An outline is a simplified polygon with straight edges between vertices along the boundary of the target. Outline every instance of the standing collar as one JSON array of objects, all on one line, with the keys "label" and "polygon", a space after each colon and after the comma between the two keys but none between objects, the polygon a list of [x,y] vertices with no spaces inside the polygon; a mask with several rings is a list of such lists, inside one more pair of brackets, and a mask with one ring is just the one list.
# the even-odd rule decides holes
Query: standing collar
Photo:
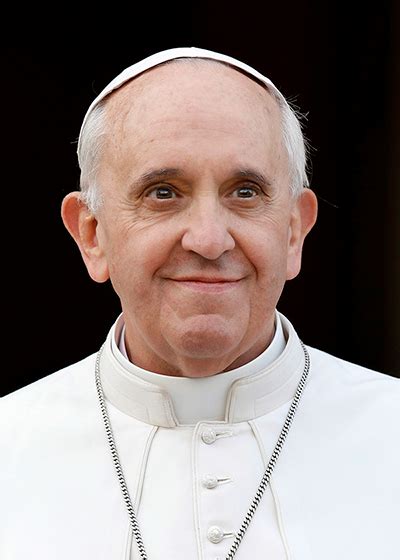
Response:
[{"label": "standing collar", "polygon": [[304,367],[304,354],[299,340],[290,322],[281,314],[276,312],[276,331],[273,340],[267,349],[255,359],[239,368],[204,378],[173,377],[146,371],[130,362],[121,352],[118,346],[124,326],[122,314],[112,328],[107,338],[100,365],[103,388],[107,399],[121,411],[141,421],[157,426],[170,427],[181,425],[193,425],[200,421],[225,421],[230,423],[250,420],[267,413],[290,400],[293,396]]}]

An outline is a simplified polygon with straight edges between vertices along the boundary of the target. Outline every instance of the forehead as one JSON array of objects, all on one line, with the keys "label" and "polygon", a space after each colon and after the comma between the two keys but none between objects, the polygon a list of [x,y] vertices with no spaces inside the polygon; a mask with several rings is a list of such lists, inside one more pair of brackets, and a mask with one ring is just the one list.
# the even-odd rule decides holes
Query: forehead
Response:
[{"label": "forehead", "polygon": [[271,178],[287,177],[287,156],[282,140],[280,109],[276,100],[263,86],[235,69],[219,63],[197,60],[193,62],[175,62],[157,67],[139,76],[126,84],[112,94],[107,101],[106,112],[107,127],[99,167],[102,183],[125,186],[138,175],[142,175],[159,168],[179,168],[187,177],[214,176],[217,182],[226,180],[233,169],[256,169]]},{"label": "forehead", "polygon": [[218,117],[246,122],[248,126],[260,126],[267,118],[270,126],[280,128],[280,110],[276,101],[265,87],[240,71],[216,61],[197,59],[187,59],[183,60],[175,60],[151,69],[133,79],[111,95],[107,102],[108,125],[112,127],[115,134],[118,128],[126,126],[133,118],[141,122],[151,120],[168,119],[168,115],[205,119],[209,116],[214,119]]}]

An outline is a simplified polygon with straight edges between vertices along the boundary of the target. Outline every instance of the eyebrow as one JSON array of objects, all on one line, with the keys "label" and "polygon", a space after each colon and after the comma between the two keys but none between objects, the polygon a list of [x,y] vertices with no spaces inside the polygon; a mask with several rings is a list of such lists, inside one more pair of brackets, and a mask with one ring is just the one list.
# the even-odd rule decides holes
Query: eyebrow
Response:
[{"label": "eyebrow", "polygon": [[[183,170],[179,168],[169,167],[164,168],[153,169],[141,175],[131,184],[130,191],[135,191],[138,187],[149,184],[151,182],[172,177],[180,177],[184,176]],[[271,187],[273,183],[272,179],[271,179],[264,174],[252,168],[239,168],[232,171],[230,174],[230,179],[247,179],[255,182],[267,187]]]},{"label": "eyebrow", "polygon": [[182,176],[184,172],[178,168],[162,168],[158,169],[155,169],[145,173],[138,178],[134,183],[147,183],[161,178],[165,178],[171,176]]},{"label": "eyebrow", "polygon": [[181,177],[184,173],[178,168],[169,168],[165,168],[153,169],[141,175],[132,182],[129,189],[130,194],[133,194],[136,190],[153,182],[158,180],[165,179],[169,177]]},{"label": "eyebrow", "polygon": [[249,179],[266,186],[272,186],[273,182],[271,178],[262,173],[251,168],[241,168],[234,171],[232,177],[238,179]]}]

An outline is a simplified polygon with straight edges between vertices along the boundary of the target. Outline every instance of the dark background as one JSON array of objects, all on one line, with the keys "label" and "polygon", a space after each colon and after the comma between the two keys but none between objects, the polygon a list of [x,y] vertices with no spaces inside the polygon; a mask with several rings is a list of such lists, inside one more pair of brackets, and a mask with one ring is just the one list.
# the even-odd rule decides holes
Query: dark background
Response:
[{"label": "dark background", "polygon": [[[308,115],[304,130],[312,146],[311,184],[320,199],[319,221],[306,242],[301,276],[288,283],[278,308],[293,322],[304,342],[361,365],[400,377],[400,153],[399,149],[400,113],[399,39],[400,17],[396,2],[385,1],[374,4],[308,2],[263,4],[263,11],[247,2],[238,9],[227,3],[203,3],[195,7],[153,4],[147,9],[108,7],[105,23],[81,21],[76,13],[69,24],[67,13],[47,14],[51,24],[31,27],[31,34],[1,49],[3,182],[2,189],[3,322],[5,329],[1,391],[4,395],[98,350],[119,311],[119,303],[109,284],[99,285],[90,280],[77,249],[62,224],[59,209],[63,196],[78,186],[79,173],[75,152],[81,121],[92,99],[121,69],[158,50],[181,46],[199,46],[240,58],[271,78],[280,90]],[[61,32],[60,17],[68,29]]]}]

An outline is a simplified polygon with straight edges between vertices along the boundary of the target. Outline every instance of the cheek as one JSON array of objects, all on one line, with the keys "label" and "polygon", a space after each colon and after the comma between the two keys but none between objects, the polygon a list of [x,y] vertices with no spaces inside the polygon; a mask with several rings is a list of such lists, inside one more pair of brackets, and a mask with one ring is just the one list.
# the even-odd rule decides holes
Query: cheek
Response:
[{"label": "cheek", "polygon": [[158,235],[154,241],[147,236],[137,235],[134,234],[130,237],[125,236],[119,240],[116,240],[109,248],[107,256],[111,282],[116,292],[123,301],[129,300],[130,304],[135,303],[139,308],[141,304],[149,305],[148,298],[145,304],[143,298],[151,293],[152,298],[151,303],[157,294],[157,271],[162,267],[165,260],[164,242],[160,243]]},{"label": "cheek", "polygon": [[286,267],[288,252],[288,235],[287,231],[276,232],[272,235],[267,230],[264,235],[257,236],[258,242],[252,238],[248,244],[247,257],[253,265],[257,274],[258,279],[262,281],[267,281],[271,282],[274,278],[279,279],[286,271]]}]

